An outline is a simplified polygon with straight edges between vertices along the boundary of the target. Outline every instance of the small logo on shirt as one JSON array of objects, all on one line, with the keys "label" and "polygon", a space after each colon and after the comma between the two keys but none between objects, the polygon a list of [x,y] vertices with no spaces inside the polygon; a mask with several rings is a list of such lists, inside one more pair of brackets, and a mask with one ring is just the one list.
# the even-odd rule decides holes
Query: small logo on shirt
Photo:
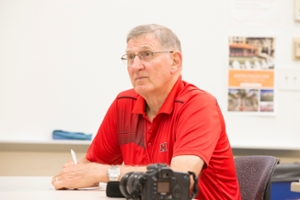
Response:
[{"label": "small logo on shirt", "polygon": [[167,142],[163,142],[165,143],[161,143],[160,146],[160,152],[164,152],[168,151],[167,146]]}]

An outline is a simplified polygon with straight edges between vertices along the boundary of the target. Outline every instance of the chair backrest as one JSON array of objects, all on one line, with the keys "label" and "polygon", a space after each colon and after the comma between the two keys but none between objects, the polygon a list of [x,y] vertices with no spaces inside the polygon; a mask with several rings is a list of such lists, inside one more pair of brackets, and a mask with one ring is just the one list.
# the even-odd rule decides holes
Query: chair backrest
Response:
[{"label": "chair backrest", "polygon": [[256,155],[251,156],[247,156],[235,157],[235,163],[238,181],[239,183],[242,200],[264,200],[270,198],[270,187],[271,177],[274,171],[276,166],[279,162],[278,158],[272,156]]}]

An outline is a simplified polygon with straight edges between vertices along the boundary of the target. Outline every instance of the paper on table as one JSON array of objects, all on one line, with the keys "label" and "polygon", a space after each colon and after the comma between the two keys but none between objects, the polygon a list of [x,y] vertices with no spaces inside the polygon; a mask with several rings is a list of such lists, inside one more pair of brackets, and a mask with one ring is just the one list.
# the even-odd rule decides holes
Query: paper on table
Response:
[{"label": "paper on table", "polygon": [[78,190],[82,191],[93,190],[100,190],[101,191],[106,190],[99,187],[100,186],[96,186],[94,187],[89,187],[74,189],[70,188],[69,190]]},{"label": "paper on table", "polygon": [[89,187],[74,189],[77,190],[106,190],[106,185],[108,184],[104,183],[99,183],[99,186]]},{"label": "paper on table", "polygon": [[[66,190],[74,190],[85,191],[96,190],[101,191],[105,191],[106,189],[106,185],[108,184],[104,183],[99,183],[99,186],[90,187],[78,188],[70,188]],[[55,188],[50,188],[53,189]]]}]

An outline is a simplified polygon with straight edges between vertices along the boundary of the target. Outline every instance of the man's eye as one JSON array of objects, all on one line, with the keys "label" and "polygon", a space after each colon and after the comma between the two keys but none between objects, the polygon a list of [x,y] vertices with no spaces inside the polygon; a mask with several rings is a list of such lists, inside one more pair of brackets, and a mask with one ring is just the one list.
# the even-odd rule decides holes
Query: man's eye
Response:
[{"label": "man's eye", "polygon": [[145,51],[147,52],[142,52],[143,54],[142,53],[143,57],[150,57],[151,56],[151,52]]},{"label": "man's eye", "polygon": [[128,55],[127,56],[128,61],[129,60],[133,60],[135,56],[134,54],[130,54]]}]

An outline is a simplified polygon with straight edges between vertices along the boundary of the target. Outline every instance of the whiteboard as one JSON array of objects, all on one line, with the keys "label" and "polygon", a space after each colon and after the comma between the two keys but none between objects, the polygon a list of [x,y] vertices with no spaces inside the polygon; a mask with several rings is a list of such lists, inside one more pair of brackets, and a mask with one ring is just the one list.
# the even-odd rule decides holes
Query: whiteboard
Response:
[{"label": "whiteboard", "polygon": [[227,50],[228,36],[232,34],[258,34],[276,36],[276,67],[299,67],[297,62],[291,60],[292,50],[292,37],[299,35],[300,27],[293,19],[293,0],[282,0],[274,6],[281,10],[280,21],[270,28],[229,27],[231,5],[234,1],[164,0],[141,1],[133,0],[122,0],[106,1],[90,0],[86,1],[80,0],[71,1],[61,0],[42,1],[30,0],[25,1],[9,0],[1,0],[0,5],[0,141],[46,141],[51,139],[52,130],[59,129],[70,131],[77,131],[95,134],[110,104],[120,91],[131,88],[130,81],[125,67],[119,58],[124,54],[126,46],[126,36],[130,29],[141,24],[155,23],[167,26],[173,30],[181,40],[183,52],[183,79],[211,93],[217,98],[222,110],[226,121],[229,138],[233,147],[240,148],[293,149],[300,149],[300,92],[276,91],[276,114],[272,116],[255,116],[227,113],[227,90],[226,86],[227,66]]}]

